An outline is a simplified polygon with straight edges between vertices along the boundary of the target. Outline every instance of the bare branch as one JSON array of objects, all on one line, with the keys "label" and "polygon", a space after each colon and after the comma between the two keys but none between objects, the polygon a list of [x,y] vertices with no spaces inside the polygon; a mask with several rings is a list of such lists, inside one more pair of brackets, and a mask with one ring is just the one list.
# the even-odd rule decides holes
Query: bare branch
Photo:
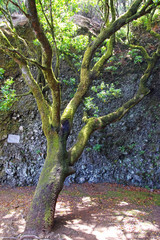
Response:
[{"label": "bare branch", "polygon": [[22,60],[27,61],[35,65],[41,69],[44,70],[46,70],[46,68],[33,59],[29,58],[26,57],[17,50],[14,48],[10,48],[3,46],[1,46],[0,49],[9,53],[9,52],[14,54],[15,57],[16,53],[19,57],[21,57]]},{"label": "bare branch", "polygon": [[28,14],[16,3],[11,0],[8,1],[10,2],[15,6],[28,18],[29,18],[29,14]]},{"label": "bare branch", "polygon": [[129,47],[133,49],[139,49],[141,52],[144,58],[147,62],[150,62],[152,59],[152,57],[150,57],[145,48],[142,46],[129,44]]},{"label": "bare branch", "polygon": [[42,4],[41,0],[39,0],[40,6],[41,4],[41,9],[43,14],[50,29],[51,34],[55,48],[56,58],[55,74],[56,79],[59,75],[59,67],[60,63],[59,58],[59,52],[57,46],[56,40],[55,37],[54,28],[53,19],[52,8],[52,4],[51,0],[50,1],[50,19],[52,21],[49,21],[49,19],[48,19]]},{"label": "bare branch", "polygon": [[33,93],[32,92],[31,90],[28,92],[24,92],[26,93],[19,94],[14,97],[19,98],[20,98],[24,96],[27,96]]}]

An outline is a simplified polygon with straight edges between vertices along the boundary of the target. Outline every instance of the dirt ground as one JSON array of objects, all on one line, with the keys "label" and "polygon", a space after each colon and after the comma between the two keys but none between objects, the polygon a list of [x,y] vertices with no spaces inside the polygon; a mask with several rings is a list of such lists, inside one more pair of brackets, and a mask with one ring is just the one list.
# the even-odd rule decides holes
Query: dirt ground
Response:
[{"label": "dirt ground", "polygon": [[[44,238],[46,239],[65,240],[133,240],[137,239],[154,240],[160,240],[160,191],[150,191],[145,189],[132,187],[125,187],[120,185],[103,183],[99,184],[90,184],[86,183],[81,185],[75,184],[64,188],[59,197],[56,209],[55,225],[52,233]],[[16,239],[21,236],[24,230],[26,217],[33,195],[35,188],[33,187],[25,187],[13,188],[0,186],[0,201],[1,205],[0,210],[0,240],[4,239],[7,240]]]}]

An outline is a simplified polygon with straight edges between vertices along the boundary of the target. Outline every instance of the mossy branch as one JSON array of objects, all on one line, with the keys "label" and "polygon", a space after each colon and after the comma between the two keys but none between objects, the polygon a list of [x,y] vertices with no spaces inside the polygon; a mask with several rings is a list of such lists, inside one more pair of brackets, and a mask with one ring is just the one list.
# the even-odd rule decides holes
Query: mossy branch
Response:
[{"label": "mossy branch", "polygon": [[[41,69],[44,70],[47,69],[35,60],[30,58],[28,58],[21,53],[20,52],[17,47],[16,49],[11,43],[5,34],[5,29],[2,30],[0,27],[0,49],[6,52],[8,52],[8,53],[10,56],[11,57],[18,63],[22,61],[23,59],[23,61],[27,61],[35,65]],[[25,40],[16,34],[16,38],[18,38],[22,40],[25,46],[26,46],[27,42],[25,45]],[[10,29],[11,31],[12,33],[12,29]]]},{"label": "mossy branch", "polygon": [[143,3],[143,6],[140,11],[136,11],[138,12],[128,18],[126,22],[127,23],[128,23],[139,18],[140,17],[149,13],[153,10],[158,6],[160,5],[160,2],[159,2],[155,5],[152,0],[148,0],[144,5]]},{"label": "mossy branch", "polygon": [[7,28],[8,26],[9,31],[3,28],[3,31],[6,35],[7,37],[7,34],[11,34],[15,41],[16,47],[18,50],[19,46],[23,45],[29,54],[32,55],[32,53],[26,40],[20,36],[18,34],[15,28],[13,27],[15,26],[11,27],[9,26],[7,22],[6,21]]},{"label": "mossy branch", "polygon": [[[13,58],[16,63],[18,63],[22,71],[24,77],[28,86],[29,86],[35,97],[37,102],[40,113],[41,113],[42,122],[49,122],[48,117],[52,123],[49,123],[53,125],[59,126],[60,118],[60,83],[56,78],[52,69],[52,64],[51,66],[52,58],[52,50],[49,42],[43,31],[40,26],[36,8],[35,1],[29,1],[30,19],[32,23],[34,30],[37,31],[37,35],[38,39],[43,47],[43,55],[42,64],[41,64],[33,59],[28,58],[21,53],[19,49],[14,47],[9,40],[2,30],[0,28],[0,47],[2,50],[7,52],[9,56]],[[49,107],[43,97],[42,91],[34,79],[28,68],[27,62],[34,64],[41,69],[46,80],[51,90],[53,102],[52,103],[52,108]],[[15,39],[18,36],[14,36]],[[50,110],[44,110],[48,108]],[[48,124],[43,124],[46,126]]]},{"label": "mossy branch", "polygon": [[95,122],[96,122],[96,118],[91,118],[93,119],[90,119],[87,123],[81,130],[78,135],[77,140],[73,147],[70,148],[68,152],[68,153],[70,160],[70,164],[71,166],[75,164],[74,163],[78,160],[82,153],[90,137],[90,136],[94,130]]},{"label": "mossy branch", "polygon": [[[20,36],[18,34],[15,27],[14,26],[12,19],[12,17],[9,11],[8,9],[8,11],[2,8],[3,10],[4,12],[5,10],[5,16],[4,14],[6,21],[4,21],[4,22],[6,26],[1,27],[2,30],[6,36],[11,35],[14,39],[16,46],[17,50],[19,47],[19,46],[24,45],[24,46],[29,54],[32,55],[32,53],[26,40]],[[1,6],[0,9],[1,11]],[[6,28],[7,26],[7,30]]]},{"label": "mossy branch", "polygon": [[152,30],[150,32],[151,35],[160,40],[160,34]]},{"label": "mossy branch", "polygon": [[24,96],[27,96],[33,93],[32,92],[30,89],[30,91],[20,94],[19,94],[14,97],[19,98],[20,98]]},{"label": "mossy branch", "polygon": [[112,21],[113,23],[116,19],[116,12],[114,4],[114,0],[110,0],[111,11],[112,17]]},{"label": "mossy branch", "polygon": [[1,28],[0,29],[0,47],[3,48],[4,47],[5,48],[9,48],[14,49],[14,48],[8,39],[5,35]]},{"label": "mossy branch", "polygon": [[95,63],[95,64],[91,71],[91,76],[98,77],[100,73],[101,69],[106,61],[109,60],[109,59],[112,55],[113,51],[114,39],[115,39],[114,36],[115,35],[111,36],[111,37],[108,44],[107,50],[104,54],[99,60],[99,61]]},{"label": "mossy branch", "polygon": [[27,64],[23,62],[19,64],[22,71],[22,74],[25,80],[27,85],[28,85],[32,92],[35,98],[37,103],[38,109],[40,113],[42,121],[42,127],[45,134],[46,135],[48,135],[51,127],[50,122],[51,113],[51,109],[49,105],[47,104],[46,100],[45,100],[41,90],[39,86],[33,77],[31,73]]},{"label": "mossy branch", "polygon": [[4,18],[5,16],[6,21],[10,23],[11,28],[13,29],[13,23],[12,18],[10,12],[8,8],[8,1],[6,4],[6,9],[5,9],[2,7],[0,7],[0,10],[2,11]]},{"label": "mossy branch", "polygon": [[142,46],[129,44],[129,47],[133,49],[139,49],[140,50],[143,57],[147,62],[150,62],[152,59],[152,57],[150,57],[145,48]]},{"label": "mossy branch", "polygon": [[86,112],[84,112],[83,115],[82,121],[85,123],[87,123],[89,120],[88,116]]},{"label": "mossy branch", "polygon": [[63,120],[68,119],[71,127],[72,124],[74,115],[84,96],[88,90],[89,86],[91,82],[91,79],[89,75],[89,71],[85,69],[82,69],[81,71],[80,82],[78,86],[78,88],[74,96],[68,104],[63,113],[61,117],[61,121],[65,121]]},{"label": "mossy branch", "polygon": [[17,64],[19,61],[18,59],[19,59],[30,62],[31,63],[35,65],[41,69],[44,70],[46,70],[46,68],[33,59],[28,58],[26,57],[17,50],[12,47],[13,48],[8,48],[4,46],[1,47],[0,45],[0,49],[6,52],[8,52],[8,54],[12,57],[16,59],[16,55],[20,57],[20,58],[17,58]]},{"label": "mossy branch", "polygon": [[59,126],[60,120],[60,84],[58,80],[57,80],[52,68],[52,59],[53,53],[51,45],[40,24],[37,12],[35,0],[28,0],[28,5],[30,16],[30,21],[32,26],[35,31],[37,37],[43,48],[42,55],[42,65],[46,67],[46,69],[44,70],[42,69],[43,74],[51,90],[53,103],[52,104],[52,117],[51,115],[52,122],[55,126]]}]

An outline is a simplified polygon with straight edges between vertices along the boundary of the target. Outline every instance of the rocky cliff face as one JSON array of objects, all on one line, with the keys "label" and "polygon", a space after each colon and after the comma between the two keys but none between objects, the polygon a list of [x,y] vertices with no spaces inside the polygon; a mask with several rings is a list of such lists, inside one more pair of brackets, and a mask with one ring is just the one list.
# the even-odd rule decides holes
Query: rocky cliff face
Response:
[{"label": "rocky cliff face", "polygon": [[[111,125],[102,131],[95,132],[90,139],[86,148],[78,162],[75,164],[76,173],[68,177],[65,183],[69,184],[72,182],[80,183],[87,182],[114,182],[124,184],[154,188],[160,188],[160,92],[160,61],[158,64],[149,80],[149,86],[152,86],[152,91],[145,99],[136,106],[122,119],[118,122]],[[8,113],[0,113],[0,184],[8,184],[14,186],[32,185],[36,184],[46,156],[46,141],[42,131],[40,118],[35,101],[30,94],[19,99]],[[107,82],[113,82],[117,87],[121,89],[122,94],[120,98],[115,99],[103,105],[101,101],[96,100],[101,115],[108,113],[115,109],[132,96],[133,96],[137,88],[137,84],[145,67],[145,63],[134,63],[132,59],[124,53],[122,59],[117,61],[121,62],[115,72],[104,71],[100,79],[94,82],[94,86],[98,86],[102,81]],[[64,93],[62,96],[64,106],[68,102],[73,92],[74,85],[70,84],[68,88],[62,81],[71,77],[76,77],[68,65],[62,61],[61,66],[63,75],[59,76],[63,84],[62,89]],[[68,148],[72,145],[76,138],[77,133],[81,125],[81,120],[83,113],[82,108],[78,108],[74,122],[74,127],[71,135],[68,140]],[[21,76],[15,80],[15,87],[18,93],[28,91]],[[95,97],[94,92],[90,90],[92,97]],[[89,109],[88,114],[93,112]]]},{"label": "rocky cliff face", "polygon": [[[73,182],[81,183],[86,182],[113,182],[153,188],[160,188],[160,100],[160,83],[158,82],[160,75],[160,62],[150,79],[150,83],[153,87],[153,91],[141,102],[130,111],[123,119],[100,132],[96,131],[89,141],[86,148],[78,162],[75,166],[77,172],[66,179],[66,184]],[[40,117],[34,100],[31,94],[20,99],[6,116],[1,113],[0,136],[0,178],[1,184],[17,185],[21,186],[26,185],[32,185],[37,183],[39,175],[43,165],[46,153],[46,141],[42,131]],[[134,94],[141,73],[128,68],[128,72],[122,71],[114,75],[114,81],[118,82],[121,86],[123,97],[114,100],[106,106],[102,107],[101,103],[98,104],[102,114],[114,109],[127,99]],[[71,135],[68,140],[68,148],[74,142],[77,132],[80,128],[81,122],[81,118],[83,113],[79,108],[74,123],[74,128]],[[23,81],[20,76],[15,85],[18,91],[22,90],[27,91]],[[69,99],[70,91],[66,90],[64,85],[65,95],[69,97],[62,99],[65,104]],[[70,69],[65,66],[63,73],[71,74]],[[113,78],[109,73],[105,78]],[[65,77],[61,76],[62,80]],[[17,135],[20,138],[17,140]]]}]

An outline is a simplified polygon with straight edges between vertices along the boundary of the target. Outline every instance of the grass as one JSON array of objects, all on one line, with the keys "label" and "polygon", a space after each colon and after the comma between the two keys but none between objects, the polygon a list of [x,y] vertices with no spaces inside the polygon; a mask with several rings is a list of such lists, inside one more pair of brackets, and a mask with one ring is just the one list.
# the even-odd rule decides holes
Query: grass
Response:
[{"label": "grass", "polygon": [[112,198],[116,200],[124,200],[129,202],[133,204],[135,203],[139,205],[155,205],[160,206],[160,195],[155,193],[145,192],[132,191],[124,190],[120,190],[118,191],[108,191],[107,194],[104,195],[105,198]]},{"label": "grass", "polygon": [[75,192],[64,190],[63,191],[64,193],[71,196],[72,197],[81,197],[90,196],[92,199],[95,198],[99,199],[98,198],[102,199],[102,198],[114,201],[115,202],[122,201],[126,201],[133,204],[137,204],[141,206],[145,205],[147,206],[152,205],[156,206],[160,206],[160,194],[148,191],[142,192],[144,191],[137,191],[121,189],[112,190],[101,192],[98,194],[94,193],[90,195],[85,192],[79,191],[79,188],[78,191],[73,191]]}]

